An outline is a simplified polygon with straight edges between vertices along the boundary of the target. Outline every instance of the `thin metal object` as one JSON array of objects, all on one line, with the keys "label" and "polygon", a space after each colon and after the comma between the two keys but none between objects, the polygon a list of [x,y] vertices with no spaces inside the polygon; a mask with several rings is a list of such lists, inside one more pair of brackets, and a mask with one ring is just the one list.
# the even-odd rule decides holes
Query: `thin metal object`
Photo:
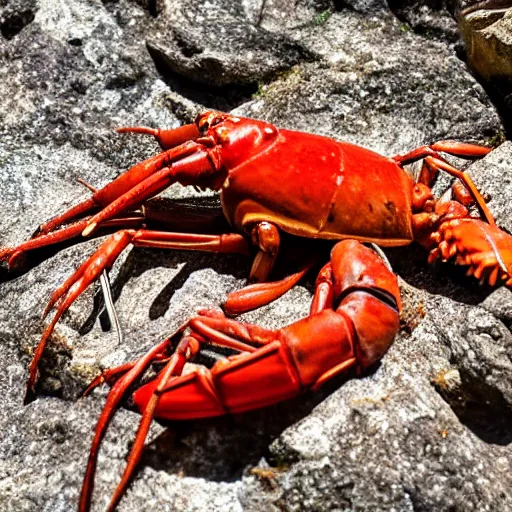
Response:
[{"label": "thin metal object", "polygon": [[372,248],[383,261],[386,266],[390,272],[394,272],[390,262],[389,261],[387,257],[383,251],[379,246],[374,243],[370,243],[370,244]]},{"label": "thin metal object", "polygon": [[111,291],[111,287],[108,272],[105,268],[100,277],[100,282],[105,302],[105,308],[110,322],[114,327],[117,333],[118,343],[120,346],[123,342],[123,335],[118,316],[114,305]]}]

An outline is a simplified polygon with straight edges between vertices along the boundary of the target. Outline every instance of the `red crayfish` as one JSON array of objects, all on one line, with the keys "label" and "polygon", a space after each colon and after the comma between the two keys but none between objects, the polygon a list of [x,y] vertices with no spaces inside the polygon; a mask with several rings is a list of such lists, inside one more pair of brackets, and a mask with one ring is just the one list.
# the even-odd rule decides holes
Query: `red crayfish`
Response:
[{"label": "red crayfish", "polygon": [[[400,300],[396,277],[373,251],[360,244],[367,241],[380,246],[401,246],[416,241],[430,250],[429,262],[442,258],[468,267],[468,273],[493,285],[512,285],[512,237],[497,227],[487,205],[467,174],[445,161],[440,151],[468,159],[485,156],[491,149],[476,145],[441,141],[389,159],[361,147],[321,136],[276,128],[272,124],[218,112],[207,112],[198,116],[195,123],[172,130],[126,128],[121,130],[154,135],[164,151],[130,169],[83,202],[42,225],[33,238],[16,247],[0,249],[0,258],[12,265],[27,251],[94,233],[108,225],[119,227],[84,264],[53,293],[44,314],[56,307],[56,313],[44,333],[31,362],[26,401],[33,397],[39,360],[56,323],[77,297],[109,267],[130,242],[136,246],[247,253],[250,241],[258,248],[249,277],[258,282],[228,296],[224,310],[231,315],[267,304],[291,288],[313,264],[309,261],[296,273],[277,282],[266,282],[279,253],[282,235],[338,241],[331,252],[331,261],[320,271],[309,317],[276,331],[238,322],[208,310],[186,322],[178,331],[137,361],[106,371],[90,388],[104,381],[113,385],[97,426],[80,501],[80,510],[89,509],[98,448],[112,415],[128,389],[154,361],[165,365],[152,381],[136,390],[132,396],[143,418],[123,479],[112,500],[111,509],[117,504],[138,461],[151,420],[197,418],[246,411],[287,399],[352,368],[360,371],[381,358],[397,334]],[[222,209],[228,222],[237,232],[214,235],[182,233],[147,229],[148,201],[173,183],[221,190]],[[204,343],[229,347],[238,353],[211,367],[181,375],[185,362],[192,361]],[[440,170],[460,179],[453,189],[455,200],[436,201],[430,188]],[[425,162],[416,183],[402,167],[419,159]],[[471,216],[467,207],[474,203],[481,218]]]}]

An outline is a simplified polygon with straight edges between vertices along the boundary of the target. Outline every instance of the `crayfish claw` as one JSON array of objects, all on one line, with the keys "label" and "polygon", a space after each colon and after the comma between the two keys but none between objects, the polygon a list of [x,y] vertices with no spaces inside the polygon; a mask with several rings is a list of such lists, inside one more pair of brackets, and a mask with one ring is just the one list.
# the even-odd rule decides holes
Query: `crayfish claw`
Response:
[{"label": "crayfish claw", "polygon": [[437,236],[432,238],[440,239],[437,246],[432,249],[429,256],[429,263],[441,256],[445,260],[451,260],[458,265],[467,265],[468,269],[466,275],[474,277],[484,283],[494,286],[499,282],[509,287],[512,283],[512,236],[495,226],[474,218],[458,218],[443,222],[437,232]]}]

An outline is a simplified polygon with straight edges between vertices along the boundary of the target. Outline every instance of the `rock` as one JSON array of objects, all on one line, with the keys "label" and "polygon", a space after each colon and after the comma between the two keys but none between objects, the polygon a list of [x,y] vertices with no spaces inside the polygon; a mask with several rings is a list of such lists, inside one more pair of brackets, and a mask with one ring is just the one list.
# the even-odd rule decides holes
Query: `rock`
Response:
[{"label": "rock", "polygon": [[510,155],[512,152],[512,142],[506,141],[499,147],[490,153],[487,158],[473,164],[468,172],[476,185],[482,193],[490,199],[489,206],[498,224],[508,232],[512,234],[512,220],[509,214],[508,197],[507,191],[512,185],[512,170],[510,167]]},{"label": "rock", "polygon": [[[443,137],[495,143],[504,129],[489,99],[455,54],[451,2],[391,2],[359,0],[243,1],[186,2],[43,0],[23,1],[0,2],[0,51],[3,67],[0,137],[0,247],[24,241],[40,223],[72,205],[87,195],[77,177],[99,188],[134,163],[158,151],[153,140],[112,133],[118,125],[178,126],[206,108],[218,108],[269,120],[283,127],[305,130],[355,142],[390,156]],[[337,508],[378,510],[492,510],[512,508],[511,481],[511,291],[506,289],[482,290],[453,266],[428,267],[424,251],[412,247],[390,250],[388,256],[401,279],[403,306],[401,333],[382,363],[362,378],[332,382],[323,390],[262,410],[232,417],[152,426],[146,453],[118,510],[324,510]],[[66,510],[75,509],[92,436],[107,390],[99,390],[83,401],[77,398],[97,370],[137,358],[202,307],[220,305],[228,292],[244,285],[251,263],[242,257],[135,249],[125,251],[110,274],[125,341],[119,345],[115,332],[107,330],[97,285],[86,292],[59,323],[42,362],[38,400],[25,407],[22,403],[31,348],[37,344],[42,331],[41,312],[49,295],[101,242],[92,239],[51,255],[23,274],[0,274],[0,403],[0,510]],[[122,407],[111,424],[100,454],[93,510],[104,510],[122,471],[140,416]],[[501,226],[510,230],[512,188],[508,185],[512,148],[508,142],[467,170],[481,189],[492,197],[489,205]],[[272,329],[307,315],[314,276],[275,302],[242,318]],[[175,185],[166,193],[174,198],[198,193]],[[153,60],[156,45],[174,67]],[[433,30],[432,40],[422,29]]]},{"label": "rock", "polygon": [[148,41],[148,50],[159,65],[167,72],[210,86],[242,85],[254,83],[265,79],[280,71],[284,71],[301,61],[314,60],[315,55],[300,43],[289,38],[282,31],[274,32],[267,29],[260,18],[266,11],[262,2],[259,7],[237,3],[228,3],[222,0],[205,3],[197,0],[188,0],[177,6],[172,2],[167,5],[162,14],[165,20],[165,32],[152,35]]},{"label": "rock", "polygon": [[[385,17],[366,17],[348,8],[332,14],[319,29],[309,26],[298,29],[296,36],[322,57],[321,61],[297,66],[269,84],[262,84],[254,99],[235,110],[238,114],[264,118],[281,126],[333,136],[367,147],[383,154],[391,155],[437,139],[450,138],[487,140],[501,129],[495,112],[487,107],[488,100],[480,87],[468,73],[464,65],[445,44],[425,39],[411,32],[403,32],[398,21],[390,13]],[[386,45],[381,45],[382,40],[386,40]]]},{"label": "rock", "polygon": [[462,34],[466,43],[468,60],[469,64],[486,80],[494,78],[510,79],[512,75],[511,53],[512,54],[510,37],[512,18],[511,2],[507,2],[508,6],[488,9],[484,8],[473,10],[463,11],[460,22]]},{"label": "rock", "polygon": [[401,29],[405,32],[411,30],[423,36],[428,39],[439,39],[449,43],[457,43],[460,37],[455,16],[457,2],[450,0],[428,0],[406,1],[396,0],[389,3],[392,10],[399,20],[403,22]]},{"label": "rock", "polygon": [[496,1],[479,4],[462,12],[460,18],[461,33],[465,43],[468,63],[475,72],[484,82],[492,93],[496,96],[503,111],[504,119],[509,118],[512,107],[512,1]]},{"label": "rock", "polygon": [[33,21],[36,8],[36,0],[16,0],[6,3],[1,13],[0,20],[0,31],[3,37],[8,40],[12,39],[17,34],[27,25]]}]

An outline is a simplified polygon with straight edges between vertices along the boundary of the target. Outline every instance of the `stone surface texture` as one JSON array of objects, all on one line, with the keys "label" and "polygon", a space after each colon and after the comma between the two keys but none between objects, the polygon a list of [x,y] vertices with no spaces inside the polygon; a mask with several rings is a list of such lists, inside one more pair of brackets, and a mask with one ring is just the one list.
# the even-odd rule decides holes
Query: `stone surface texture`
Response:
[{"label": "stone surface texture", "polygon": [[466,43],[468,63],[485,79],[505,79],[512,80],[512,2],[505,2],[493,8],[484,8],[473,10],[468,10],[460,17],[461,31]]},{"label": "stone surface texture", "polygon": [[[469,2],[354,0],[333,3],[328,0],[87,0],[2,0],[0,10],[0,247],[21,242],[40,224],[88,195],[77,177],[98,188],[159,149],[152,140],[113,132],[120,125],[178,126],[203,109],[220,109],[267,120],[280,126],[348,140],[389,156],[445,137],[492,144],[503,138],[503,125],[486,93],[459,58],[460,43],[454,15]],[[386,251],[400,279],[404,306],[401,332],[379,366],[363,378],[334,383],[323,390],[264,410],[226,418],[152,426],[148,446],[132,484],[119,506],[120,511],[392,510],[485,511],[512,509],[512,291],[482,289],[459,269],[449,265],[427,266],[425,251],[413,246]],[[104,315],[98,305],[99,286],[90,287],[57,326],[42,364],[38,400],[22,406],[29,357],[44,328],[39,317],[50,294],[101,242],[96,239],[68,247],[21,275],[0,275],[0,510],[13,511],[66,511],[75,509],[93,432],[107,389],[80,400],[80,393],[99,369],[135,359],[202,307],[218,306],[232,290],[243,287],[251,262],[242,257],[135,249],[125,251],[110,273],[125,341],[119,346],[115,332],[104,329]],[[100,455],[92,510],[104,510],[121,473],[140,416],[122,407],[111,424]],[[512,145],[508,141],[468,169],[478,186],[491,197],[490,206],[500,225],[512,233]],[[307,315],[314,276],[275,302],[242,318],[273,329]],[[175,197],[198,195],[196,191],[173,186],[165,194]],[[442,178],[438,187],[440,193],[450,180]]]}]

